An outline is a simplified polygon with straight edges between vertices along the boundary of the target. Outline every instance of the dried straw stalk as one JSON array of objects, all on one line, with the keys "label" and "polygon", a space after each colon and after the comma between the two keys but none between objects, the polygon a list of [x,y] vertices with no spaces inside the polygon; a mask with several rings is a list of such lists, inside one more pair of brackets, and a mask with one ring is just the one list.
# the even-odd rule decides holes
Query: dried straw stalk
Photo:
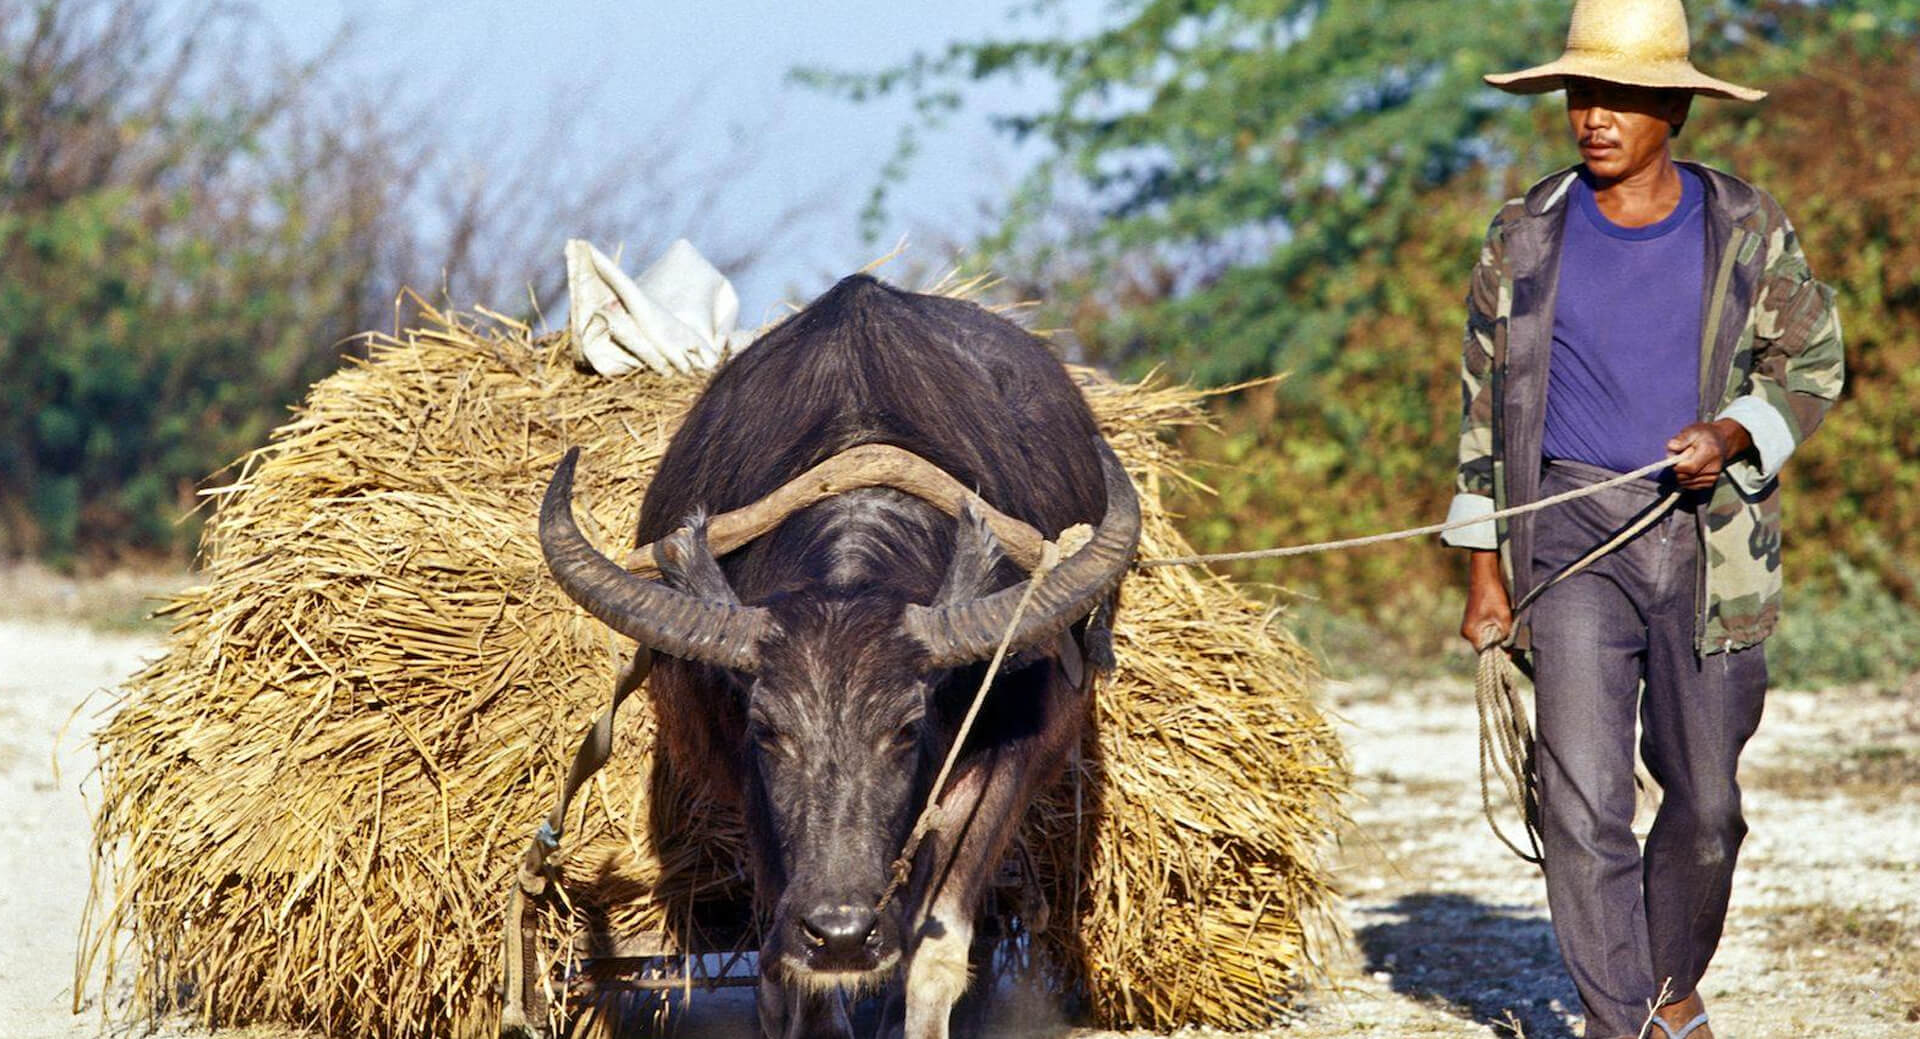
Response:
[{"label": "dried straw stalk", "polygon": [[[280,1021],[353,1036],[487,1035],[495,1027],[501,909],[520,848],[549,805],[581,731],[602,705],[625,646],[565,600],[543,570],[532,528],[546,475],[568,445],[585,445],[578,497],[583,526],[608,552],[623,550],[648,477],[701,380],[637,374],[614,380],[576,372],[564,342],[497,319],[431,313],[423,328],[374,342],[373,360],[331,375],[222,492],[202,550],[206,581],[165,608],[176,623],[165,655],[130,681],[98,736],[102,781],[95,886],[78,966],[82,977],[132,977],[136,1013],[190,1009],[209,1025]],[[1309,699],[1312,661],[1224,580],[1200,571],[1159,567],[1130,577],[1116,635],[1119,671],[1097,694],[1095,730],[1068,775],[1029,813],[1027,891],[996,910],[1009,936],[1033,931],[1042,897],[1051,920],[1021,950],[1107,1026],[1265,1023],[1314,964],[1308,934],[1332,897],[1321,861],[1348,777],[1336,739]],[[577,802],[564,863],[568,899],[539,920],[546,966],[559,962],[578,933],[688,932],[697,905],[745,903],[738,820],[688,798],[652,770],[650,711],[639,696],[621,713],[614,759]],[[1142,489],[1147,555],[1188,551],[1158,499],[1161,481],[1182,478],[1162,430],[1200,420],[1194,392],[1162,385],[1119,383],[1077,372],[1097,415]]]}]

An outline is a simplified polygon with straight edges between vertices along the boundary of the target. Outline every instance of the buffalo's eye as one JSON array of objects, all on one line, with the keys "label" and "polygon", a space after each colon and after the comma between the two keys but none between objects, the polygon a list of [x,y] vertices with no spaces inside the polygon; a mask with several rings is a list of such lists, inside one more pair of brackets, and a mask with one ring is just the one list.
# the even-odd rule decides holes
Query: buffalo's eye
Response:
[{"label": "buffalo's eye", "polygon": [[780,732],[762,723],[750,722],[746,731],[746,737],[749,743],[764,753],[786,757],[792,756],[789,743]]},{"label": "buffalo's eye", "polygon": [[900,725],[891,735],[888,741],[889,748],[896,751],[903,751],[911,749],[918,743],[921,733],[921,727],[919,722],[915,720]]}]

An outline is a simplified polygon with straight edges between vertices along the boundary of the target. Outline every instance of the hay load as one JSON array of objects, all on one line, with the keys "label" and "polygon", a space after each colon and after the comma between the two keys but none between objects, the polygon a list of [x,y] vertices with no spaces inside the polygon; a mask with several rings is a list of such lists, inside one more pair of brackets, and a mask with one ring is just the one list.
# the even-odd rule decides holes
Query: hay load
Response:
[{"label": "hay load", "polygon": [[[285,1021],[347,1036],[491,1035],[497,1020],[501,913],[522,845],[548,807],[582,729],[602,707],[626,647],[566,600],[546,575],[532,529],[548,471],[569,445],[587,450],[575,507],[588,535],[611,552],[625,548],[646,480],[702,379],[638,373],[610,379],[575,371],[565,342],[501,320],[431,313],[424,328],[374,344],[373,359],[330,376],[222,494],[203,548],[206,583],[167,606],[176,624],[165,656],[132,680],[99,738],[103,790],[94,832],[101,859],[80,965],[132,976],[137,1011],[189,1008],[211,1025]],[[1021,839],[1023,888],[1004,899],[1002,930],[1049,983],[1108,1026],[1260,1025],[1313,966],[1308,936],[1332,896],[1320,862],[1347,778],[1336,741],[1308,698],[1312,661],[1225,581],[1182,567],[1135,572],[1115,634],[1119,671],[1097,689],[1093,732],[1065,776],[1030,812]],[[569,964],[581,936],[687,933],[705,922],[695,908],[745,904],[738,821],[655,780],[647,703],[637,696],[620,713],[613,759],[576,800],[562,864],[567,902],[548,904],[537,922],[544,966]],[[1182,478],[1162,430],[1199,419],[1193,392],[1075,374],[1142,494],[1144,556],[1186,552],[1158,495],[1162,481]],[[696,821],[697,840],[655,841],[651,804]]]}]

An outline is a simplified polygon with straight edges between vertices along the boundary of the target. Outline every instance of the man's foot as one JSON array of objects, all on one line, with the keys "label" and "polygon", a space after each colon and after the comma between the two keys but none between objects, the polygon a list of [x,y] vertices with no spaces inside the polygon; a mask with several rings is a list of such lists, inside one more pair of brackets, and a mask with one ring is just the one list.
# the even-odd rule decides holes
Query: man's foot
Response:
[{"label": "man's foot", "polygon": [[1697,990],[1680,1000],[1664,1005],[1656,1010],[1652,1020],[1655,1031],[1650,1031],[1648,1039],[1713,1039],[1703,1001]]}]

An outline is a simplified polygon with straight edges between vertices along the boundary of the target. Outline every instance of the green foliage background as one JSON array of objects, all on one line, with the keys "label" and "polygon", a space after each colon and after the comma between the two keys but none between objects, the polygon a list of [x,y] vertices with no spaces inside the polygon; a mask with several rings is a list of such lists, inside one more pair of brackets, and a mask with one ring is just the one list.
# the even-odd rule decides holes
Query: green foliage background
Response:
[{"label": "green foliage background", "polygon": [[[1232,550],[1321,540],[1430,522],[1446,513],[1458,416],[1457,369],[1466,275],[1499,201],[1574,160],[1558,94],[1514,99],[1480,83],[1481,73],[1533,65],[1560,53],[1571,4],[1511,0],[1403,0],[1339,3],[1268,0],[1135,0],[1112,5],[1108,27],[1088,37],[964,43],[875,75],[806,71],[803,81],[859,98],[880,91],[913,91],[932,126],[961,103],[967,82],[1039,71],[1062,84],[1058,106],[1002,121],[1010,133],[1044,139],[1052,155],[1009,202],[1002,231],[979,246],[974,263],[1013,275],[1016,293],[1052,301],[1047,320],[1070,329],[1091,358],[1134,371],[1161,364],[1177,375],[1215,384],[1281,372],[1283,381],[1226,397],[1217,411],[1222,435],[1192,438],[1214,492],[1182,502],[1199,545]],[[1907,523],[1920,470],[1910,409],[1920,372],[1920,288],[1913,223],[1920,165],[1920,64],[1914,0],[1812,4],[1692,1],[1693,58],[1714,74],[1774,90],[1762,106],[1700,101],[1675,150],[1749,178],[1779,197],[1795,220],[1817,273],[1838,288],[1853,373],[1846,400],[1790,467],[1788,565],[1794,598],[1776,655],[1786,676],[1883,677],[1911,672],[1920,640],[1914,563],[1920,535]],[[1369,666],[1453,647],[1463,562],[1431,542],[1411,542],[1243,568],[1299,597],[1295,614]],[[877,204],[899,168],[882,174]]]},{"label": "green foliage background", "polygon": [[[1059,86],[1055,104],[999,119],[1007,134],[1044,144],[1046,157],[1006,202],[1000,230],[974,246],[971,264],[1009,276],[1010,294],[1049,301],[1040,321],[1070,331],[1084,358],[1135,374],[1151,367],[1214,385],[1279,373],[1284,378],[1220,398],[1217,435],[1192,439],[1210,492],[1179,501],[1202,548],[1231,549],[1313,541],[1416,524],[1445,514],[1457,404],[1454,377],[1466,275],[1486,222],[1500,201],[1573,158],[1556,95],[1516,99],[1482,85],[1479,75],[1551,58],[1561,48],[1570,3],[1552,0],[1114,0],[1096,31],[1074,36],[1049,19],[1063,0],[1029,0],[1014,11],[1029,35],[956,44],[880,71],[804,69],[797,80],[856,99],[907,93],[921,113],[873,191],[879,215],[916,149],[983,81],[1037,75]],[[360,330],[391,325],[399,287],[467,277],[468,300],[519,299],[530,270],[556,267],[558,238],[611,225],[624,237],[671,209],[656,195],[620,211],[614,187],[647,162],[609,155],[611,179],[514,177],[471,195],[435,184],[430,122],[409,123],[387,98],[338,95],[307,67],[272,59],[229,7],[153,0],[0,0],[0,559],[100,560],[188,551],[196,487],[254,445]],[[1775,91],[1758,107],[1701,101],[1678,149],[1756,181],[1787,204],[1818,273],[1838,288],[1852,369],[1847,398],[1789,468],[1789,615],[1777,647],[1786,672],[1873,678],[1909,669],[1920,648],[1920,533],[1904,520],[1920,505],[1920,426],[1909,413],[1920,383],[1920,181],[1920,0],[1693,0],[1695,59],[1714,73]],[[1428,541],[1246,567],[1244,575],[1285,588],[1297,618],[1370,660],[1428,657],[1451,644],[1460,560]],[[460,207],[425,218],[413,202],[427,185]],[[468,279],[475,257],[494,258],[494,278]],[[421,227],[446,228],[450,241],[423,241]],[[510,240],[503,226],[552,236]]]},{"label": "green foliage background", "polygon": [[569,102],[574,119],[517,129],[514,149],[489,136],[469,149],[455,141],[463,112],[419,82],[379,82],[332,67],[354,41],[344,34],[307,62],[289,60],[259,8],[215,0],[0,0],[0,562],[28,556],[68,567],[191,553],[197,490],[206,479],[261,443],[307,386],[357,348],[356,335],[408,320],[410,287],[435,300],[535,313],[555,309],[564,285],[560,251],[566,237],[623,243],[646,256],[678,235],[699,235],[719,267],[737,272],[783,240],[778,228],[745,237],[700,233],[717,185],[753,158],[744,140],[738,152],[686,160],[672,134],[637,131],[624,144],[608,139],[588,102]]},{"label": "green foliage background", "polygon": [[[277,83],[232,76],[215,91],[192,83],[195,72],[226,73],[215,61],[192,62],[165,41],[152,12],[129,6],[7,3],[0,11],[0,558],[26,554],[67,560],[87,544],[107,559],[153,552],[176,543],[175,519],[192,507],[199,480],[264,439],[280,404],[332,363],[331,340],[345,335],[370,262],[354,245],[350,214],[321,208],[319,184],[335,171],[309,154],[261,155],[262,133],[290,111],[284,87],[302,74],[291,69]],[[214,43],[222,30],[200,23],[201,43]]]}]

